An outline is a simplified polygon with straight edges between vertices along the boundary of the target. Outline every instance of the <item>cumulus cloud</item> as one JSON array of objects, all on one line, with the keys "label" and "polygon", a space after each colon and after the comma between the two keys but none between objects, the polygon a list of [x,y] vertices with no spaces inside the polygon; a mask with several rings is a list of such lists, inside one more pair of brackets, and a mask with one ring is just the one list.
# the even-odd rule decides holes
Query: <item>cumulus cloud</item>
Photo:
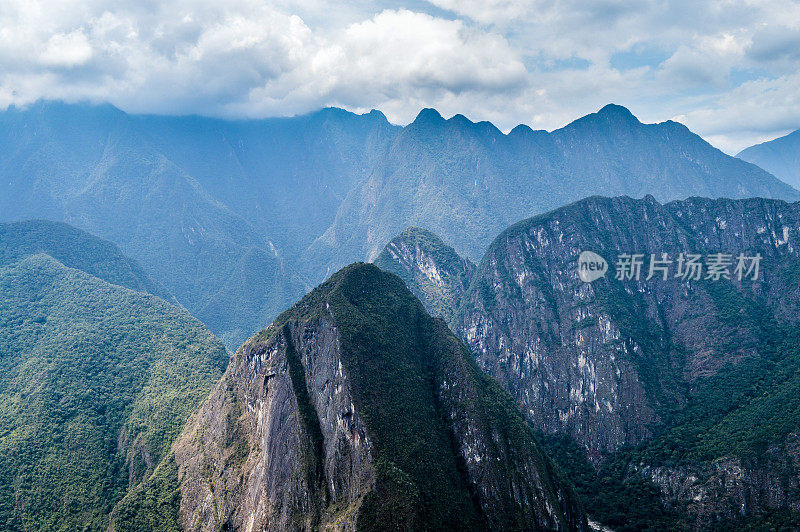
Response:
[{"label": "cumulus cloud", "polygon": [[474,119],[490,119],[505,131],[521,122],[552,130],[611,101],[628,106],[642,119],[653,122],[675,117],[731,152],[752,139],[773,136],[800,125],[796,96],[800,63],[800,4],[792,0],[724,0],[663,2],[659,0],[444,0],[414,1],[413,6],[394,1],[334,3],[329,0],[229,0],[223,3],[216,0],[84,0],[68,3],[57,0],[4,0],[0,5],[0,106],[29,103],[41,98],[108,101],[130,112],[181,113],[253,117],[297,114],[332,104],[358,111],[380,108],[395,122],[409,122],[421,107],[434,106],[445,114],[464,113]]}]

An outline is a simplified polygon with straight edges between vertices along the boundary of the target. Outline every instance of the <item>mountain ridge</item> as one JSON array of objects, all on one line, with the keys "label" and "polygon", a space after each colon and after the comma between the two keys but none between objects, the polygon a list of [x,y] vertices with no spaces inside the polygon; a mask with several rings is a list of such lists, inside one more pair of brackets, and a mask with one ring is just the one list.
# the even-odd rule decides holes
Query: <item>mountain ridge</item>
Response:
[{"label": "mountain ridge", "polygon": [[[338,272],[240,348],[227,373],[175,448],[182,493],[181,520],[187,530],[209,530],[221,524],[236,527],[246,519],[267,530],[285,529],[292,521],[310,529],[335,522],[346,529],[383,530],[388,528],[509,529],[586,529],[586,523],[570,489],[540,450],[533,435],[497,384],[480,372],[465,349],[440,320],[431,319],[399,278],[366,264],[353,264]],[[204,462],[212,465],[210,473],[203,473]],[[204,503],[211,496],[215,509]]]},{"label": "mountain ridge", "polygon": [[[800,377],[796,322],[800,306],[800,289],[796,272],[800,270],[800,203],[757,198],[740,200],[692,198],[662,204],[650,195],[644,199],[591,197],[517,223],[499,234],[479,263],[448,324],[472,350],[481,367],[505,386],[532,424],[540,430],[551,454],[576,482],[591,517],[615,529],[633,530],[639,527],[706,529],[721,521],[733,526],[791,527],[800,520],[795,511],[799,472],[796,440],[800,425],[794,398]],[[682,280],[673,276],[680,253],[731,253],[731,273],[738,253],[762,256],[758,279]],[[608,262],[608,274],[589,284],[577,278],[577,257],[589,249]],[[643,253],[643,265],[639,280],[617,280],[614,275],[615,259],[625,253]],[[666,252],[672,261],[669,278],[646,280],[649,253]],[[427,286],[414,283],[414,271],[407,272],[405,281],[425,299]],[[393,265],[415,266],[412,252]],[[428,264],[418,274],[442,269]]]},{"label": "mountain ridge", "polygon": [[[0,221],[41,218],[64,221],[118,244],[233,350],[311,287],[353,260],[373,260],[394,236],[410,225],[425,225],[473,262],[479,260],[495,235],[514,222],[592,194],[643,196],[650,193],[662,201],[690,196],[755,196],[797,198],[799,193],[753,165],[726,156],[683,127],[673,123],[642,124],[627,109],[611,105],[550,133],[518,125],[506,135],[489,122],[473,122],[461,114],[446,119],[433,109],[422,110],[415,121],[404,127],[391,124],[379,110],[359,115],[333,107],[296,117],[250,120],[127,114],[111,106],[44,102],[22,109],[11,107],[0,115]],[[256,294],[256,302],[243,306],[240,294]]]},{"label": "mountain ridge", "polygon": [[797,130],[782,137],[746,148],[736,155],[739,158],[761,166],[786,182],[796,187],[800,187],[800,138],[800,130]]}]

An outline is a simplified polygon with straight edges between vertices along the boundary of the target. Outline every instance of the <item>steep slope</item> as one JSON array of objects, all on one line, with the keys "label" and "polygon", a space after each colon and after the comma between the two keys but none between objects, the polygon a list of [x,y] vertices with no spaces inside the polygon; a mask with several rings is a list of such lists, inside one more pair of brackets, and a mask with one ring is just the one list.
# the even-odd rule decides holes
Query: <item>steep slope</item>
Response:
[{"label": "steep slope", "polygon": [[512,223],[593,194],[642,196],[649,193],[661,200],[680,199],[695,195],[741,198],[755,196],[793,200],[800,198],[799,193],[760,168],[720,152],[682,125],[673,122],[642,124],[626,108],[611,105],[551,133],[519,126],[506,135],[487,122],[473,123],[459,114],[445,121],[434,109],[423,110],[415,121],[395,136],[381,165],[347,195],[332,226],[304,257],[317,264],[323,257],[344,250],[350,255],[373,259],[391,238],[410,225],[422,225],[436,233],[467,258],[477,261],[495,236]]},{"label": "steep slope", "polygon": [[[157,150],[129,116],[111,106],[69,105],[57,103],[40,103],[23,110],[12,107],[0,114],[0,215],[4,222],[38,217],[64,221],[114,242],[127,254],[137,260],[188,309],[202,319],[233,348],[265,323],[258,321],[261,315],[274,316],[289,303],[304,292],[304,286],[271,247],[263,234],[203,190],[197,182]],[[276,301],[265,297],[258,315],[238,315],[231,311],[220,321],[203,314],[203,309],[226,285],[235,281],[230,277],[253,250],[261,254],[259,278],[279,277],[289,298]],[[235,307],[235,301],[223,301],[224,309]],[[252,287],[238,288],[244,292]]]},{"label": "steep slope", "polygon": [[[358,115],[334,108],[292,118],[232,121],[195,117],[130,116],[111,106],[71,105],[47,102],[20,109],[12,107],[0,114],[0,222],[39,218],[64,221],[112,241],[139,263],[232,349],[266,324],[306,290],[353,260],[373,260],[389,240],[409,226],[422,225],[443,237],[461,254],[476,262],[497,233],[516,221],[592,194],[655,195],[660,201],[700,194],[713,197],[770,197],[795,200],[798,192],[757,167],[719,152],[678,123],[642,124],[623,107],[608,106],[550,134],[519,125],[506,135],[487,122],[473,123],[460,114],[446,120],[432,109],[423,110],[414,122],[403,128],[391,125],[379,111]],[[254,303],[243,309],[240,294],[257,294]]]},{"label": "steep slope", "polygon": [[[800,371],[797,328],[800,305],[800,239],[800,205],[771,200],[714,200],[695,198],[662,205],[649,196],[643,200],[592,198],[513,225],[496,239],[480,263],[452,326],[471,348],[481,366],[501,382],[535,426],[548,433],[567,434],[600,469],[599,476],[575,469],[578,457],[562,463],[579,485],[590,512],[617,528],[634,529],[632,517],[615,514],[612,506],[629,504],[649,493],[647,486],[630,492],[630,479],[650,479],[658,485],[663,515],[640,516],[649,527],[672,510],[682,526],[705,528],[721,520],[740,521],[799,507],[800,467],[796,443],[800,420],[796,397]],[[732,254],[731,279],[676,279],[677,262],[673,262],[665,280],[659,270],[647,281],[650,253],[676,261],[680,253],[698,253],[706,263],[710,253]],[[589,284],[579,279],[577,260],[582,251],[593,251],[608,261],[610,272]],[[625,254],[644,254],[641,279],[617,280],[613,265]],[[762,255],[759,278],[739,281],[734,271],[737,254]],[[598,478],[606,478],[607,493],[602,494]],[[616,489],[628,500],[613,499]]]},{"label": "steep slope", "polygon": [[343,530],[432,529],[586,529],[585,518],[571,491],[540,450],[532,434],[506,394],[477,368],[463,345],[439,322],[428,315],[399,278],[370,265],[354,264],[337,273],[239,349],[225,375],[174,447],[181,488],[181,522],[187,531],[253,527],[272,531],[332,527]]},{"label": "steep slope", "polygon": [[787,135],[774,140],[749,147],[739,153],[737,157],[757,165],[763,168],[782,180],[796,188],[800,188],[800,129]]},{"label": "steep slope", "polygon": [[399,276],[426,307],[427,311],[433,315],[449,321],[460,305],[461,298],[468,287],[475,269],[475,265],[457,254],[454,249],[446,244],[436,235],[424,229],[413,227],[407,229],[390,241],[373,263],[381,269]]},{"label": "steep slope", "polygon": [[[136,494],[143,481],[150,482],[155,471],[169,471],[162,465],[171,463],[170,446],[182,427],[187,415],[195,409],[221,375],[228,358],[222,343],[186,312],[154,296],[125,288],[66,265],[30,246],[33,227],[47,227],[59,232],[62,242],[44,242],[44,247],[74,265],[82,265],[109,280],[146,282],[133,262],[120,257],[114,246],[62,225],[34,222],[3,227],[3,263],[0,267],[0,492],[0,528],[11,530],[105,530],[113,508],[123,499],[138,501]],[[147,517],[156,509],[145,504],[127,504],[127,524]],[[156,520],[166,524],[165,517],[177,516],[177,501],[166,499]],[[21,244],[21,250],[9,246],[9,235],[15,234]]]},{"label": "steep slope", "polygon": [[125,256],[113,243],[96,237],[67,224],[42,220],[31,220],[17,223],[0,223],[0,265],[14,263],[28,256],[41,253],[51,256],[67,267],[77,269],[110,283],[141,292],[153,294],[171,303],[178,304],[169,291],[148,275],[137,262]]},{"label": "steep slope", "polygon": [[277,247],[293,259],[308,246],[331,225],[341,202],[353,185],[372,168],[400,127],[391,125],[380,111],[359,115],[335,108],[327,108],[304,116],[258,120],[230,121],[196,117],[133,116],[137,126],[167,158],[197,180],[206,191],[270,237]]}]

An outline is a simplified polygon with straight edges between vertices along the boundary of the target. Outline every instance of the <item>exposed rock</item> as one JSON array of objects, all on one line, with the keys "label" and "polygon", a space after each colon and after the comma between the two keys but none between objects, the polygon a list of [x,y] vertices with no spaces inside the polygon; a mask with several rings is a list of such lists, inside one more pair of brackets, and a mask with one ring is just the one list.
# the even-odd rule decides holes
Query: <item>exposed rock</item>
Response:
[{"label": "exposed rock", "polygon": [[[714,200],[694,199],[661,205],[651,198],[640,200],[591,198],[515,225],[497,238],[482,261],[453,327],[473,350],[481,366],[505,385],[531,420],[546,432],[566,431],[587,448],[593,457],[648,439],[668,411],[681,406],[694,380],[711,376],[727,364],[758,355],[758,341],[752,328],[726,315],[712,281],[685,281],[674,277],[675,263],[666,281],[659,274],[647,281],[650,254],[668,253],[674,262],[680,253],[763,254],[760,280],[744,283],[720,282],[749,298],[764,299],[779,318],[796,321],[800,289],[785,278],[798,265],[797,252],[800,236],[800,205],[770,200]],[[577,256],[584,250],[596,251],[612,265],[606,277],[590,284],[579,280],[577,273]],[[622,253],[642,253],[645,258],[640,280],[620,281],[613,279],[615,258]]]},{"label": "exposed rock", "polygon": [[460,257],[453,248],[444,243],[438,236],[422,228],[410,227],[389,242],[374,262],[382,269],[401,277],[414,294],[418,296],[430,314],[450,320],[459,306],[463,295],[468,288],[476,266],[467,259]]},{"label": "exposed rock", "polygon": [[[686,526],[701,528],[722,522],[756,518],[774,510],[796,511],[800,498],[796,485],[800,470],[782,438],[800,427],[797,405],[799,362],[797,325],[800,314],[800,205],[771,200],[713,200],[697,198],[662,205],[650,196],[640,200],[625,197],[588,199],[514,225],[497,238],[482,259],[450,325],[472,350],[480,366],[504,385],[533,425],[549,434],[567,433],[584,448],[595,467],[631,446],[637,450],[625,460],[639,464],[630,471],[656,482],[668,511],[676,510]],[[675,276],[680,253],[699,253],[704,264],[712,253],[731,254],[730,279],[709,280],[705,269],[698,281]],[[608,261],[608,272],[593,282],[583,282],[578,275],[578,256],[588,250]],[[640,279],[615,279],[617,258],[623,254],[643,254]],[[758,279],[739,279],[734,270],[738,255],[762,255]],[[416,280],[432,268],[407,259],[404,276],[415,291],[426,297]],[[673,261],[665,279],[657,269],[648,281],[651,254],[660,259],[663,252]]]},{"label": "exposed rock", "polygon": [[468,351],[441,322],[431,318],[398,278],[369,265],[353,265],[339,272],[240,348],[218,385],[174,448],[181,486],[181,522],[186,530],[283,530],[327,528],[336,530],[409,529],[427,528],[517,530],[537,528],[587,530],[586,518],[572,491],[541,450],[509,397],[476,367]]}]

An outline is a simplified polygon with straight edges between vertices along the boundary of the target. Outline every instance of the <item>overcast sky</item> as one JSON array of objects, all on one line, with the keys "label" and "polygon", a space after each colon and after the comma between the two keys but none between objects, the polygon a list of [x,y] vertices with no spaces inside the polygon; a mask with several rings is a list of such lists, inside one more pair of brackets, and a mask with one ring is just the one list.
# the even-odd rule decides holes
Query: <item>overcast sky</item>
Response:
[{"label": "overcast sky", "polygon": [[730,154],[750,144],[800,129],[800,2],[788,0],[756,1],[668,1],[624,0],[584,1],[424,0],[343,3],[315,0],[261,2],[242,0],[82,0],[0,0],[0,108],[42,99],[107,101],[126,111],[240,117],[291,115],[335,105],[359,112],[380,108],[395,124],[409,123],[422,107],[436,107],[445,117],[459,112],[474,120],[490,120],[505,131],[522,122],[539,129],[555,129],[610,102],[627,106],[643,121],[679,120]]}]

